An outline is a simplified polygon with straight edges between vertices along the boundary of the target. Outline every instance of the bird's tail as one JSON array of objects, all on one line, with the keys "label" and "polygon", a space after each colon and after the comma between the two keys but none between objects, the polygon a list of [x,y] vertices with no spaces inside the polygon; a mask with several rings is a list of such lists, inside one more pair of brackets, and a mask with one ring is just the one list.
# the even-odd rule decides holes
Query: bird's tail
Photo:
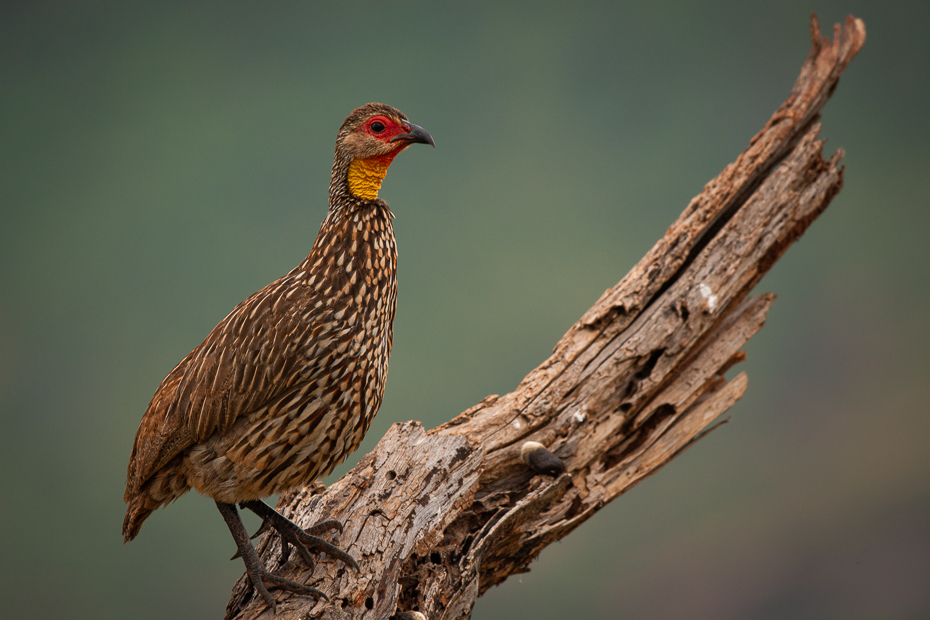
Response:
[{"label": "bird's tail", "polygon": [[154,510],[175,500],[185,493],[190,489],[185,479],[178,475],[177,467],[166,467],[155,476],[144,483],[138,488],[134,489],[128,486],[124,499],[128,506],[124,520],[122,532],[125,544],[136,537],[144,521]]},{"label": "bird's tail", "polygon": [[143,522],[159,505],[149,505],[147,494],[139,494],[132,498],[129,503],[123,524],[122,532],[124,539],[124,543],[129,542],[137,536]]}]

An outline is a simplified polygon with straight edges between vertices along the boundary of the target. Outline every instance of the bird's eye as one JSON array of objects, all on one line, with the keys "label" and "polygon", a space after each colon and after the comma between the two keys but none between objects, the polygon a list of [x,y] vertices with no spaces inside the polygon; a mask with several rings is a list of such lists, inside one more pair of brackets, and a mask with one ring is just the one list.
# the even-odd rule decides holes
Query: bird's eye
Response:
[{"label": "bird's eye", "polygon": [[380,133],[384,131],[385,127],[384,123],[377,121],[373,121],[370,126],[371,131],[375,133]]}]

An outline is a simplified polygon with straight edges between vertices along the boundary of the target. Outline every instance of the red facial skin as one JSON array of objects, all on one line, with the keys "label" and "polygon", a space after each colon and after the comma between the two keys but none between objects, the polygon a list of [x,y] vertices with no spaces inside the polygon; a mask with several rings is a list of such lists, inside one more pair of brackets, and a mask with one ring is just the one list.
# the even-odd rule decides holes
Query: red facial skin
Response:
[{"label": "red facial skin", "polygon": [[[410,132],[409,125],[400,124],[385,116],[379,115],[371,118],[363,125],[363,131],[369,135],[387,144],[392,144],[392,139],[399,135]],[[370,159],[379,160],[389,165],[397,154],[409,145],[406,141],[397,141],[395,150],[385,155]],[[376,123],[381,123],[385,128],[380,132],[375,132],[371,126]]]},{"label": "red facial skin", "polygon": [[[390,143],[392,139],[399,135],[406,133],[410,131],[410,125],[399,124],[387,117],[380,115],[370,118],[364,125],[364,132],[386,143]],[[377,123],[381,123],[385,128],[379,133],[375,132],[371,126]]]}]

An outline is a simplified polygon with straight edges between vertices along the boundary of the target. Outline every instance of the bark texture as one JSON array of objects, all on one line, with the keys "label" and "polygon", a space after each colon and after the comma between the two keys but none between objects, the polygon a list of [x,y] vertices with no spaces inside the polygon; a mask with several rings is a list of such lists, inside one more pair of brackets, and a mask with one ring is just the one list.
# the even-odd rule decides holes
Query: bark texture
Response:
[{"label": "bark texture", "polygon": [[[742,154],[705,187],[642,260],[617,285],[607,291],[557,343],[552,354],[508,395],[489,397],[442,426],[426,432],[418,422],[396,423],[359,465],[323,492],[319,485],[282,498],[278,509],[303,526],[334,517],[346,525],[338,543],[358,560],[362,571],[357,575],[340,563],[323,559],[312,573],[300,565],[286,567],[282,575],[324,590],[332,600],[320,602],[274,590],[280,619],[387,619],[400,612],[419,611],[430,620],[469,618],[476,597],[513,574],[522,572],[544,547],[566,536],[598,510],[654,472],[717,425],[721,415],[742,396],[748,381],[744,372],[727,381],[725,371],[745,358],[740,348],[762,327],[775,295],[747,296],[750,290],[840,191],[843,182],[842,149],[824,161],[818,113],[836,88],[840,74],[865,42],[864,23],[851,17],[835,27],[833,40],[822,37],[816,17],[811,17],[812,48],[791,93]],[[557,477],[534,474],[520,458],[521,447],[528,439],[543,444],[564,462],[567,471]],[[271,612],[241,579],[228,605],[227,618],[271,618]],[[278,569],[279,541],[266,535],[257,546],[269,569]]]}]

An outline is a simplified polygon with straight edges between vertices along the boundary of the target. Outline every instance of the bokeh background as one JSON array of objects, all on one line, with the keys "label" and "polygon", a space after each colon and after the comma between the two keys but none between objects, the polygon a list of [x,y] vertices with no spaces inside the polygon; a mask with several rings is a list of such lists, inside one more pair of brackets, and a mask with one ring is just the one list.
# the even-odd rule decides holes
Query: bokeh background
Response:
[{"label": "bokeh background", "polygon": [[438,148],[412,148],[393,165],[381,194],[394,208],[401,257],[395,344],[385,402],[363,447],[369,450],[393,422],[415,419],[434,427],[491,393],[505,393],[547,356],[559,336],[639,259],[707,181],[737,156],[787,95],[809,48],[808,15],[816,10],[826,31],[849,12],[865,19],[869,38],[823,113],[827,152],[846,148],[846,186],[829,209],[763,280],[760,289],[779,294],[766,326],[748,345],[749,390],[726,424],[540,557],[530,573],[513,578],[478,601],[474,618],[791,619],[930,618],[930,251],[930,50],[928,2],[787,2],[629,3],[246,3],[11,2],[0,5],[0,616],[4,618],[219,618],[242,564],[228,561],[234,544],[212,502],[192,493],[152,516],[132,545],[121,545],[125,469],[138,420],[159,381],[237,302],[296,265],[309,250],[325,212],[334,133],[349,110],[372,100],[396,105],[433,134]]}]

